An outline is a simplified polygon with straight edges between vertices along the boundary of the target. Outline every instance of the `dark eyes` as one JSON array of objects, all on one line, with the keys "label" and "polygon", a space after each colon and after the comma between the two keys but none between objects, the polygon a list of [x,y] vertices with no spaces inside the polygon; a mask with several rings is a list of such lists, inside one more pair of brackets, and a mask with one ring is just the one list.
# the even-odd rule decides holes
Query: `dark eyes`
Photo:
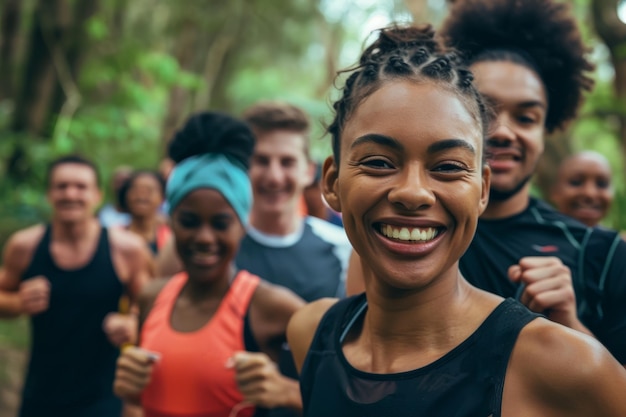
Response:
[{"label": "dark eyes", "polygon": [[363,161],[359,164],[365,167],[377,169],[391,169],[395,167],[388,162],[388,161],[381,159],[370,159]]},{"label": "dark eyes", "polygon": [[[431,171],[439,173],[456,173],[469,170],[469,168],[463,164],[454,162],[443,162],[445,163],[440,163],[431,168]],[[396,167],[387,161],[383,159],[371,159],[363,161],[359,164],[364,167],[378,170],[393,169]]]},{"label": "dark eyes", "polygon": [[436,166],[433,170],[433,171],[437,172],[450,173],[454,173],[464,171],[468,171],[467,167],[460,164],[452,163],[444,163]]},{"label": "dark eyes", "polygon": [[[609,182],[605,180],[597,180],[596,179],[595,184],[596,187],[601,189],[605,189],[610,187],[610,182]],[[569,179],[569,184],[574,187],[579,187],[583,186],[586,181],[583,179]]]},{"label": "dark eyes", "polygon": [[[182,215],[177,218],[178,223],[184,228],[191,229],[200,227],[202,225],[202,221],[199,217],[193,216]],[[210,220],[210,227],[218,231],[224,231],[228,229],[232,223],[233,219],[229,217],[218,217]]]}]

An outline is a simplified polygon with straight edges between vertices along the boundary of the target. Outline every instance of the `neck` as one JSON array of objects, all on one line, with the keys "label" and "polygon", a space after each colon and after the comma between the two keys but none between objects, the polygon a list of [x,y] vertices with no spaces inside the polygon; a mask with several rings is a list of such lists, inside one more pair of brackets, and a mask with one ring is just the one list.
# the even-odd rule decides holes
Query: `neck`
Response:
[{"label": "neck", "polygon": [[156,234],[156,230],[158,223],[156,216],[146,217],[134,217],[134,215],[129,226],[129,230],[134,232],[142,236],[148,240],[152,240]]},{"label": "neck", "polygon": [[302,219],[296,209],[285,210],[280,213],[261,213],[252,211],[250,217],[250,224],[256,229],[268,235],[285,236],[296,232],[300,226]]},{"label": "neck", "polygon": [[96,218],[90,218],[83,221],[67,223],[69,222],[62,222],[54,220],[52,222],[52,235],[53,239],[58,241],[75,242],[83,241],[99,231],[100,225]]},{"label": "neck", "polygon": [[372,291],[367,290],[368,310],[365,326],[372,340],[379,340],[382,344],[387,340],[394,340],[399,343],[409,346],[420,346],[438,343],[438,338],[448,336],[441,333],[441,329],[449,327],[449,323],[456,317],[459,310],[469,307],[468,296],[470,287],[465,280],[461,279],[459,271],[454,271],[456,276],[453,281],[435,283],[430,289],[415,291],[380,289]]},{"label": "neck", "polygon": [[490,199],[488,204],[484,212],[481,216],[482,219],[500,219],[510,217],[520,213],[528,207],[529,199],[530,185],[528,184],[517,193],[505,200],[496,200]]},{"label": "neck", "polygon": [[188,276],[188,280],[183,289],[183,295],[187,297],[192,303],[199,303],[211,299],[222,299],[228,291],[231,283],[237,272],[236,267],[232,264],[226,275],[220,279],[208,282]]}]

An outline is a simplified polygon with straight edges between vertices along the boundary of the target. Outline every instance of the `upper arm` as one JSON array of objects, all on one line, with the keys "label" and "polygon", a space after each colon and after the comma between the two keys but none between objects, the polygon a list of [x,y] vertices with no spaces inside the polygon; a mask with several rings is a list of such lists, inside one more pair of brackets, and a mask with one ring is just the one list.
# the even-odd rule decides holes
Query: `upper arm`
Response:
[{"label": "upper arm", "polygon": [[131,274],[127,286],[130,297],[136,299],[141,292],[142,288],[154,277],[154,262],[146,245],[141,245],[134,250],[135,253],[131,256],[132,262]]},{"label": "upper arm", "polygon": [[249,316],[252,330],[256,340],[262,350],[274,359],[278,358],[282,344],[286,339],[286,332],[287,326],[293,314],[305,305],[304,301],[291,291],[283,287],[261,281],[256,290],[251,301],[251,307]]},{"label": "upper arm", "polygon": [[132,302],[135,302],[143,287],[151,280],[154,275],[154,261],[148,247],[140,237],[131,232],[122,229],[114,228],[109,229],[112,249],[114,250],[114,263],[120,279],[125,286],[128,294]]},{"label": "upper arm", "polygon": [[295,313],[292,317],[287,328],[287,338],[298,372],[300,372],[318,326],[323,316],[330,307],[337,302],[337,299],[330,299],[327,298],[318,300],[307,305]]},{"label": "upper arm", "polygon": [[31,228],[20,231],[11,236],[5,246],[3,253],[3,264],[0,270],[0,290],[12,292],[18,289],[23,275],[26,271],[32,259],[34,250],[41,236],[43,230],[39,225]]},{"label": "upper arm", "polygon": [[583,416],[598,415],[609,417],[626,416],[626,399],[623,395],[623,390],[626,385],[626,371],[597,340],[562,326],[537,319],[522,331],[512,355],[507,377],[511,371],[516,374],[505,383],[505,399],[511,380],[523,381],[521,392],[529,393],[526,398],[518,397],[518,403],[531,407],[536,415],[548,414],[552,415]]},{"label": "upper arm", "polygon": [[176,252],[174,235],[172,233],[164,246],[159,251],[156,258],[156,276],[163,277],[170,277],[183,270],[183,268],[179,258]]},{"label": "upper arm", "polygon": [[137,297],[137,303],[139,310],[139,328],[141,328],[151,310],[158,295],[163,288],[168,283],[168,279],[161,278],[159,279],[153,280],[143,286]]}]

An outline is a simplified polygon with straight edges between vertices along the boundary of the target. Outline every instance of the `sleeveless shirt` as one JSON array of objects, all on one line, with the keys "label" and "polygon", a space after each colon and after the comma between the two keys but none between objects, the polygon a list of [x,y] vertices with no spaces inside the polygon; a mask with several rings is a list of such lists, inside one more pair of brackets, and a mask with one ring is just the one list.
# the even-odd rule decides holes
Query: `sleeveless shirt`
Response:
[{"label": "sleeveless shirt", "polygon": [[[71,416],[108,417],[113,410],[121,411],[121,401],[111,392],[119,350],[109,342],[103,330],[103,320],[108,313],[117,312],[118,302],[123,292],[123,286],[116,273],[111,258],[107,229],[102,227],[96,251],[92,258],[85,266],[72,270],[65,270],[57,266],[50,253],[51,227],[47,226],[44,234],[22,279],[27,280],[38,275],[44,275],[51,283],[49,307],[46,311],[31,317],[31,355],[24,387],[21,416]],[[93,406],[98,402],[103,406]]]},{"label": "sleeveless shirt", "polygon": [[355,369],[349,364],[342,351],[342,342],[355,322],[361,319],[367,307],[366,295],[362,294],[338,302],[328,310],[320,322],[304,364],[300,381],[305,417],[342,417],[346,416],[371,417],[387,416],[402,417],[426,416],[431,417],[500,417],[504,379],[510,355],[520,330],[538,315],[511,299],[505,300],[493,311],[473,334],[443,357],[424,367],[410,371],[391,374],[373,374]]},{"label": "sleeveless shirt", "polygon": [[[145,417],[227,417],[232,409],[244,400],[236,385],[234,369],[225,368],[226,361],[237,351],[245,351],[244,338],[244,323],[251,299],[260,281],[258,277],[245,271],[239,271],[230,288],[212,318],[199,330],[191,332],[178,332],[171,327],[171,319],[174,306],[179,295],[187,280],[187,273],[178,273],[166,284],[157,297],[152,308],[143,325],[141,333],[141,347],[160,354],[160,360],[155,363],[150,382],[141,395]],[[237,413],[237,417],[250,417],[254,412],[254,408],[246,408]]]}]

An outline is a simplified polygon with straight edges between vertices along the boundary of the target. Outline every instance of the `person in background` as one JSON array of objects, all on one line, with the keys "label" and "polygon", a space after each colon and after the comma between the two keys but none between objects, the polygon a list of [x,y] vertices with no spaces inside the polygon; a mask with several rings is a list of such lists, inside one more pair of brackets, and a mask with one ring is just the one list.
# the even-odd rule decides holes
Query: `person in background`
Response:
[{"label": "person in background", "polygon": [[431,26],[419,27],[393,27],[382,30],[349,72],[342,96],[334,103],[335,117],[328,130],[332,137],[333,155],[324,164],[324,194],[329,204],[343,215],[345,230],[360,258],[366,293],[339,301],[326,299],[311,303],[295,314],[288,325],[288,339],[299,369],[304,413],[307,417],[383,416],[474,417],[549,416],[553,417],[626,416],[626,371],[597,340],[545,319],[514,300],[500,297],[470,285],[459,271],[459,259],[470,244],[480,215],[487,207],[491,171],[484,158],[484,140],[488,127],[484,103],[473,85],[471,72],[459,64],[458,56],[438,44]]},{"label": "person in background", "polygon": [[321,179],[322,169],[321,164],[316,164],[316,172],[312,183],[304,189],[303,194],[307,209],[309,215],[322,219],[341,227],[343,226],[340,215],[329,207],[322,196]]},{"label": "person in background", "polygon": [[[352,249],[343,229],[319,218],[311,216],[302,217],[300,210],[304,190],[313,180],[315,169],[309,153],[309,118],[303,110],[288,103],[264,101],[251,106],[242,117],[251,126],[256,138],[254,151],[251,158],[249,174],[254,198],[246,235],[242,241],[236,259],[237,266],[260,276],[269,282],[289,289],[308,302],[324,297],[343,297],[345,293],[345,280],[349,259]],[[157,276],[168,276],[182,270],[174,249],[173,240],[157,257]]]},{"label": "person in background", "polygon": [[130,222],[130,215],[122,210],[118,199],[119,191],[123,184],[129,179],[133,172],[133,167],[123,165],[115,168],[111,178],[111,187],[113,203],[109,202],[104,205],[99,209],[98,214],[99,221],[104,227],[123,226],[127,226]]},{"label": "person in background", "polygon": [[80,156],[69,155],[57,159],[49,165],[47,179],[47,196],[52,208],[51,223],[35,225],[19,231],[10,237],[3,254],[3,266],[0,270],[0,314],[4,317],[13,317],[23,314],[30,316],[31,332],[31,353],[23,392],[19,417],[108,417],[120,415],[122,405],[111,389],[120,345],[135,341],[137,320],[129,314],[118,314],[120,300],[124,294],[133,302],[143,286],[150,280],[151,258],[146,246],[138,236],[120,228],[104,228],[93,214],[102,197],[97,168],[92,162]]},{"label": "person in background", "polygon": [[142,237],[155,256],[169,239],[171,234],[166,218],[161,214],[160,209],[165,199],[165,181],[157,171],[141,170],[134,172],[131,176],[122,186],[119,191],[118,198],[122,210],[130,215],[131,220],[126,229]]},{"label": "person in background", "polygon": [[550,199],[555,206],[557,210],[591,227],[597,226],[607,215],[614,198],[614,189],[612,183],[612,176],[610,163],[603,155],[593,151],[582,151],[568,157],[561,162],[550,195]]},{"label": "person in background", "polygon": [[145,289],[140,298],[140,346],[124,350],[118,362],[114,391],[129,403],[142,404],[145,417],[208,416],[263,416],[266,409],[278,406],[301,409],[298,381],[282,376],[275,365],[284,342],[287,321],[304,303],[290,291],[263,281],[257,276],[236,266],[234,261],[249,218],[252,196],[247,170],[255,138],[245,123],[225,114],[212,112],[194,114],[176,135],[170,145],[170,156],[177,164],[167,185],[167,195],[176,250],[184,270],[167,280],[156,281]]}]

